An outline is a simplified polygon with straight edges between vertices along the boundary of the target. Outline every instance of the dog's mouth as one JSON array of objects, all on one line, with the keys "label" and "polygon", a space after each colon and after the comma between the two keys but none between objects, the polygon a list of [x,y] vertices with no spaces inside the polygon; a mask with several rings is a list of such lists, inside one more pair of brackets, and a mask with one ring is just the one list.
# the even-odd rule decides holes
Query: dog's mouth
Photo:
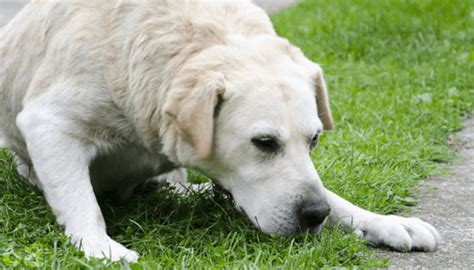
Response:
[{"label": "dog's mouth", "polygon": [[307,228],[304,230],[302,230],[303,234],[305,232],[308,232],[312,234],[319,234],[321,231],[325,223],[325,222],[322,223],[316,226]]},{"label": "dog's mouth", "polygon": [[303,224],[298,224],[296,225],[290,229],[283,230],[276,233],[278,234],[286,237],[295,236],[306,233],[313,234],[319,234],[321,231],[324,225],[324,223],[322,223],[318,225],[309,227]]},{"label": "dog's mouth", "polygon": [[[315,234],[319,234],[321,231],[327,220],[327,217],[322,223],[315,226],[311,226],[307,224],[295,222],[291,224],[277,225],[278,229],[274,232],[266,233],[279,235],[284,237],[288,237],[295,236],[306,233]],[[258,217],[250,217],[242,206],[236,205],[237,210],[248,218],[254,225],[256,227],[261,231],[265,232],[260,226],[258,221]]]},{"label": "dog's mouth", "polygon": [[317,234],[320,233],[321,230],[325,224],[327,220],[327,216],[323,221],[322,223],[314,225],[308,224],[307,222],[301,221],[299,222],[300,232],[305,233],[303,232],[308,232],[313,234]]}]

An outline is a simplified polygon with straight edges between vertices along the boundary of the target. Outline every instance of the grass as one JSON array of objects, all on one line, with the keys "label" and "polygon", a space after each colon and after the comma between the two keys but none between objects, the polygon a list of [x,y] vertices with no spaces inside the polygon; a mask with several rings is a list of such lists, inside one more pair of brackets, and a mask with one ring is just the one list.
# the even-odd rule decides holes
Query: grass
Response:
[{"label": "grass", "polygon": [[[335,130],[323,136],[313,158],[325,184],[339,194],[365,208],[382,213],[406,211],[407,207],[416,203],[416,186],[419,181],[434,173],[440,173],[435,164],[452,160],[455,156],[449,149],[446,141],[448,134],[460,129],[462,116],[472,110],[474,98],[474,0],[381,1],[363,0],[307,0],[292,8],[272,17],[279,34],[286,37],[303,50],[308,57],[322,65],[330,88],[331,100],[337,125]],[[221,194],[208,192],[192,194],[188,197],[173,196],[167,188],[158,192],[134,198],[128,205],[115,206],[106,200],[102,205],[110,234],[113,238],[139,252],[142,256],[139,263],[130,265],[131,269],[179,268],[206,269],[215,268],[310,269],[334,266],[370,268],[385,266],[390,262],[376,258],[374,250],[351,234],[345,234],[336,229],[324,229],[320,235],[303,235],[292,239],[261,234],[242,216],[233,209],[230,201]],[[41,194],[25,185],[15,172],[10,153],[0,150],[0,268],[98,268],[128,268],[124,264],[95,260],[88,261],[68,243]],[[193,178],[202,178],[194,173]]]}]

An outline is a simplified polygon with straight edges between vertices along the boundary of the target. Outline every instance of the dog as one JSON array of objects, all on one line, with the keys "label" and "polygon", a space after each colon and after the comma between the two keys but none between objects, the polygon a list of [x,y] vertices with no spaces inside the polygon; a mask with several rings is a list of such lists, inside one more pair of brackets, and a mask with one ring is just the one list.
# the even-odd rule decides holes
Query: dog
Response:
[{"label": "dog", "polygon": [[114,191],[126,196],[137,186],[154,177],[175,171],[184,178],[183,168],[198,168],[232,195],[237,208],[265,233],[287,236],[306,231],[317,233],[325,223],[338,225],[377,245],[383,245],[399,251],[421,250],[434,251],[442,239],[435,228],[419,219],[380,215],[361,209],[323,187],[310,156],[321,132],[333,128],[333,121],[328,99],[327,89],[320,66],[308,60],[298,48],[276,34],[267,14],[249,0],[205,1],[182,0],[77,2],[32,1],[12,21],[0,30],[0,142],[14,154],[18,172],[31,184],[42,190],[59,223],[74,244],[89,257],[135,262],[140,256],[109,237],[95,194]]}]

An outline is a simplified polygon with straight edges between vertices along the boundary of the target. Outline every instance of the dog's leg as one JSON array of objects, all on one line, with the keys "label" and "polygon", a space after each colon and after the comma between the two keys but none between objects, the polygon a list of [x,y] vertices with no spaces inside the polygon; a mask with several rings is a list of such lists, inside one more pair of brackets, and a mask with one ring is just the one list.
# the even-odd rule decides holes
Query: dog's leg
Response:
[{"label": "dog's leg", "polygon": [[87,257],[103,258],[105,257],[114,260],[124,259],[128,261],[135,261],[138,257],[137,253],[128,249],[111,239],[106,233],[105,223],[95,196],[89,176],[89,164],[95,153],[95,148],[84,141],[80,141],[76,136],[78,132],[68,119],[61,112],[52,109],[43,104],[39,106],[27,104],[24,110],[17,116],[17,123],[27,144],[28,151],[37,175],[38,180],[48,202],[57,218],[58,223],[64,226],[66,234],[70,236],[73,243],[83,251]]},{"label": "dog's leg", "polygon": [[417,218],[408,218],[391,215],[386,216],[373,213],[358,207],[354,205],[330,191],[326,189],[326,195],[331,208],[331,212],[329,216],[329,220],[330,225],[340,225],[346,230],[352,230],[360,237],[369,241],[376,245],[386,246],[398,251],[408,251],[412,250],[429,251],[434,251],[441,240],[441,236],[433,226]]}]

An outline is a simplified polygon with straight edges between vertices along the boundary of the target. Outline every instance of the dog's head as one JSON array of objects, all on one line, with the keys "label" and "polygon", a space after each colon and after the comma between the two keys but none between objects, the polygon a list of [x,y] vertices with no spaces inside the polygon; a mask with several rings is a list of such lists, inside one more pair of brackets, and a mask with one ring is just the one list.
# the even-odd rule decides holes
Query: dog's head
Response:
[{"label": "dog's head", "polygon": [[319,231],[330,210],[324,194],[322,183],[309,155],[316,145],[321,132],[332,128],[333,123],[325,84],[321,68],[304,57],[300,50],[290,45],[286,40],[273,36],[263,36],[250,40],[230,39],[226,44],[210,48],[190,61],[186,68],[182,69],[172,87],[164,110],[179,138],[174,143],[180,161],[186,165],[198,168],[216,180],[218,184],[231,193],[238,208],[263,232],[290,235],[304,230]]}]

